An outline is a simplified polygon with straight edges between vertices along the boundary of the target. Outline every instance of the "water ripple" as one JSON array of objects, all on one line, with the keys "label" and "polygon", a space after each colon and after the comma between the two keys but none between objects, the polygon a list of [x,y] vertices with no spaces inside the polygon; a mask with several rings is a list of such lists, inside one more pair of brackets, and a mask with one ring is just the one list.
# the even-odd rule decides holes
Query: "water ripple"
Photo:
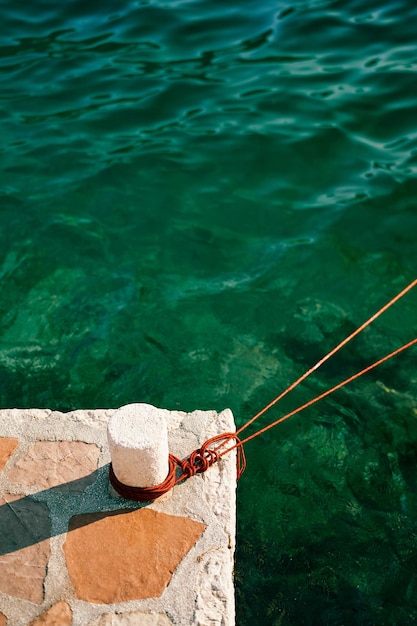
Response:
[{"label": "water ripple", "polygon": [[[0,118],[2,167],[0,171],[0,395],[3,406],[119,406],[135,399],[186,410],[230,406],[241,421],[294,379],[406,283],[415,271],[417,142],[416,41],[417,6],[414,0],[204,0],[139,0],[6,2],[2,3],[0,42]],[[251,469],[241,484],[237,576],[239,624],[409,624],[415,622],[415,493],[416,405],[411,391],[416,369],[412,355],[314,411],[248,449]],[[299,394],[318,393],[331,379],[414,335],[416,307],[411,300],[349,352]]]}]

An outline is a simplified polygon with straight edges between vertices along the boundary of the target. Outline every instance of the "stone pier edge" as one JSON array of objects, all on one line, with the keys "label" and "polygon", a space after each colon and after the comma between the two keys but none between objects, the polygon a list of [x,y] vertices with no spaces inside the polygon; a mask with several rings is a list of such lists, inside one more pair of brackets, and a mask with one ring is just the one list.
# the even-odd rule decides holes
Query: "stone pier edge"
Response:
[{"label": "stone pier edge", "polygon": [[[0,474],[0,496],[5,493],[31,495],[33,500],[46,503],[49,507],[52,526],[51,553],[44,585],[44,600],[39,604],[13,597],[1,591],[1,572],[0,577],[0,612],[7,616],[7,626],[25,626],[34,622],[47,623],[48,610],[63,602],[71,608],[71,626],[98,626],[106,624],[128,624],[188,626],[234,626],[235,616],[233,574],[236,525],[235,509],[236,471],[236,458],[234,453],[225,456],[205,474],[194,477],[174,488],[171,498],[147,505],[149,510],[190,519],[205,525],[206,529],[174,571],[171,581],[159,597],[108,604],[81,601],[75,594],[67,569],[63,549],[66,538],[68,519],[74,515],[124,509],[140,509],[143,505],[109,497],[107,467],[110,460],[106,436],[107,422],[114,409],[78,410],[66,413],[44,409],[2,409],[0,413],[0,438],[17,438],[20,442]],[[64,494],[59,487],[43,489],[11,483],[8,478],[13,467],[36,441],[74,441],[94,444],[99,447],[98,470],[95,481],[81,494]],[[207,439],[219,433],[235,430],[232,412],[227,409],[219,414],[214,411],[195,411],[191,413],[176,411],[166,411],[170,452],[183,458]]]}]

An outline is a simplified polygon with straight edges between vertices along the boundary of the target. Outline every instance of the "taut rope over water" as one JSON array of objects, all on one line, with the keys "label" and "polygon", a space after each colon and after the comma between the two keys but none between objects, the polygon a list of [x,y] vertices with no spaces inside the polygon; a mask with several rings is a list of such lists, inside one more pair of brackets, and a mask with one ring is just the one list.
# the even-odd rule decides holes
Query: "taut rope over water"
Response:
[{"label": "taut rope over water", "polygon": [[[417,343],[417,338],[410,341],[353,375],[261,429],[244,439],[240,439],[239,435],[255,421],[309,376],[407,293],[417,285],[417,279],[415,279],[354,331],[321,359],[311,368],[289,386],[234,433],[223,433],[209,439],[202,446],[191,453],[186,459],[182,460],[170,454],[169,459],[169,473],[164,482],[154,487],[147,488],[131,487],[119,482],[110,465],[110,480],[112,485],[119,494],[131,500],[144,501],[149,501],[159,497],[171,490],[173,486],[198,473],[203,473],[223,456],[233,450],[237,449],[237,478],[239,479],[246,467],[246,462],[243,448],[243,444],[255,438],[322,399],[373,369],[409,348]],[[233,445],[225,448],[229,443],[235,441]]]}]

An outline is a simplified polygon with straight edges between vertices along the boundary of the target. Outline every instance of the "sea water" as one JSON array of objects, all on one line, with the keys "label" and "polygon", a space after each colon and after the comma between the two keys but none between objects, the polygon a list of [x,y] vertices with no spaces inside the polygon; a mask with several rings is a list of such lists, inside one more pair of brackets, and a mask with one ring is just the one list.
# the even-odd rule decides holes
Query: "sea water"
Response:
[{"label": "sea water", "polygon": [[[293,0],[143,0],[119,2],[5,0],[1,5],[0,58],[0,244],[0,402],[3,407],[46,407],[66,411],[75,408],[115,407],[137,401],[180,410],[231,408],[240,426],[415,277],[417,220],[417,6],[413,0]],[[246,445],[248,467],[238,486],[237,626],[417,624],[417,441],[416,352],[414,348]],[[416,293],[412,292],[260,420],[262,427],[417,335]]]}]

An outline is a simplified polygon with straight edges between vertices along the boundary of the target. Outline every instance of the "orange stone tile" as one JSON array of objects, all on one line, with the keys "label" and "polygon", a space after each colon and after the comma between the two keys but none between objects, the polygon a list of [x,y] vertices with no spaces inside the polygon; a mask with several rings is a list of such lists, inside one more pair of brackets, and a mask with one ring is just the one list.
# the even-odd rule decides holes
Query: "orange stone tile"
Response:
[{"label": "orange stone tile", "polygon": [[[13,438],[0,438],[0,471],[3,469],[11,455],[12,455],[18,444],[20,440]],[[0,625],[1,626],[1,621]]]},{"label": "orange stone tile", "polygon": [[7,622],[7,620],[6,616],[2,613],[0,611],[0,626],[6,626]]},{"label": "orange stone tile", "polygon": [[90,475],[98,467],[99,449],[95,444],[89,444],[79,441],[61,441],[57,442],[45,441],[37,441],[28,451],[13,467],[9,475],[9,481],[29,487],[35,486],[44,489],[61,485],[63,490],[73,493],[82,493],[88,485],[95,481],[95,477]]},{"label": "orange stone tile", "polygon": [[205,524],[183,517],[172,516],[145,508],[135,510],[78,515],[71,518],[64,548],[69,574],[78,599],[96,603],[114,603],[146,598],[159,597],[170,581],[174,571],[183,558],[194,545],[205,529]]},{"label": "orange stone tile", "polygon": [[72,612],[68,604],[63,601],[59,601],[49,609],[43,613],[29,624],[29,626],[39,626],[43,625],[48,626],[71,626],[72,622]]},{"label": "orange stone tile", "polygon": [[47,565],[50,554],[50,543],[49,539],[51,530],[48,506],[34,501],[29,497],[6,494],[0,500],[0,591],[14,597],[24,599],[37,604],[42,604],[44,593],[43,585],[47,570]]}]

